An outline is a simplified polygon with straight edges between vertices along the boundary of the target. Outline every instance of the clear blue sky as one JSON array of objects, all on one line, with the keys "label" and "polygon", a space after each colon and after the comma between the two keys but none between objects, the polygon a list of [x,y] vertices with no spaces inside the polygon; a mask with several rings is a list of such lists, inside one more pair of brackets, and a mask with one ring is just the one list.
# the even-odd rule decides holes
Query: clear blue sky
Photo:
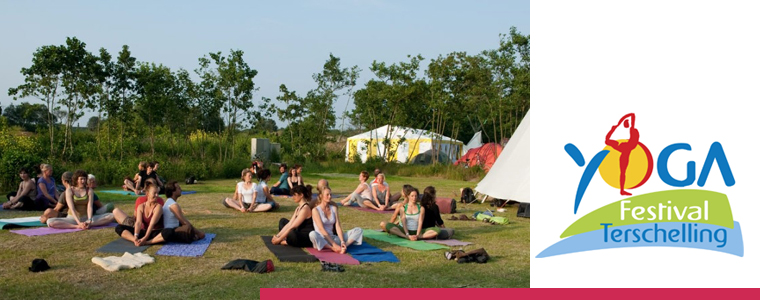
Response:
[{"label": "clear blue sky", "polygon": [[[103,46],[115,57],[123,44],[127,44],[138,61],[161,63],[173,69],[184,68],[191,72],[198,67],[198,58],[210,52],[221,51],[226,54],[231,48],[244,50],[246,62],[259,72],[254,82],[260,88],[255,97],[257,102],[263,97],[276,98],[280,84],[285,84],[300,95],[315,87],[311,75],[321,70],[330,53],[340,58],[343,67],[358,65],[362,70],[359,87],[375,76],[368,70],[373,60],[393,63],[407,60],[406,56],[420,54],[426,59],[422,64],[426,67],[430,59],[456,51],[474,53],[498,47],[499,33],[507,33],[512,25],[523,34],[530,34],[529,1],[388,1],[382,0],[268,1],[19,1],[0,0],[0,105],[5,107],[14,102],[7,94],[7,89],[23,83],[21,68],[30,66],[33,52],[40,46],[64,44],[66,37],[75,36],[87,44],[87,49],[94,54]],[[340,99],[334,107],[339,116],[346,106],[346,99]],[[83,126],[93,113],[89,113],[78,122]],[[34,103],[41,103],[34,99],[26,99]]]}]

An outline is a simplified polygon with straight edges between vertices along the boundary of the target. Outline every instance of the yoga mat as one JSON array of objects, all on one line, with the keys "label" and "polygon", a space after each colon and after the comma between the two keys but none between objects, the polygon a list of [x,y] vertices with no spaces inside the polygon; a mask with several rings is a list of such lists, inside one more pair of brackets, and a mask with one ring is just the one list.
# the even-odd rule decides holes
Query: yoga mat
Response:
[{"label": "yoga mat", "polygon": [[272,236],[261,236],[262,239],[266,247],[282,262],[317,262],[318,260],[316,257],[303,251],[303,249],[297,247],[278,245],[273,245],[271,242]]},{"label": "yoga mat", "polygon": [[398,258],[391,252],[387,252],[370,254],[353,255],[353,258],[362,263],[379,262],[389,262],[396,263],[400,262]]},{"label": "yoga mat", "polygon": [[358,265],[361,263],[352,257],[346,254],[342,254],[334,252],[331,250],[325,250],[319,251],[314,248],[307,248],[308,252],[313,255],[319,260],[323,262],[350,265]]},{"label": "yoga mat", "polygon": [[101,190],[97,192],[104,193],[116,194],[127,195],[136,195],[132,192],[120,190]]},{"label": "yoga mat", "polygon": [[464,246],[473,244],[469,242],[465,242],[454,239],[448,239],[446,240],[425,240],[425,242],[430,243],[440,244],[452,247],[455,246]]},{"label": "yoga mat", "polygon": [[391,262],[398,263],[399,261],[397,257],[391,252],[380,249],[364,241],[361,245],[352,245],[348,247],[347,252],[353,256],[353,258],[360,262]]},{"label": "yoga mat", "polygon": [[212,233],[206,233],[204,239],[199,240],[193,242],[189,244],[177,243],[168,243],[156,252],[157,255],[169,256],[192,257],[201,257],[205,253],[211,242],[216,235]]},{"label": "yoga mat", "polygon": [[[97,192],[114,194],[128,195],[135,196],[135,193],[130,191],[116,190],[102,190]],[[194,194],[198,192],[196,191],[182,191],[182,195]]]},{"label": "yoga mat", "polygon": [[96,252],[117,253],[122,253],[126,252],[134,254],[146,250],[149,246],[145,246],[135,247],[134,243],[121,238],[111,242],[96,250]]},{"label": "yoga mat", "polygon": [[0,229],[4,229],[16,227],[42,227],[47,225],[39,221],[40,217],[36,216],[34,217],[13,218],[11,219],[0,219]]},{"label": "yoga mat", "polygon": [[385,251],[374,246],[365,241],[360,245],[352,244],[347,249],[347,253],[348,253],[352,255],[375,254],[383,253],[387,251]]},{"label": "yoga mat", "polygon": [[356,209],[360,211],[375,213],[393,214],[394,210],[387,210],[381,211],[373,209],[360,207],[352,206],[351,207]]},{"label": "yoga mat", "polygon": [[[82,231],[82,229],[59,229],[47,227],[43,227],[39,228],[27,229],[15,230],[11,230],[10,232],[27,236],[40,236],[54,234],[74,232],[78,231]],[[87,230],[94,230],[106,228],[112,228],[117,226],[117,223],[111,223],[106,225],[93,227]]]},{"label": "yoga mat", "polygon": [[427,243],[423,241],[411,241],[394,235],[390,235],[384,232],[380,232],[372,230],[365,229],[363,233],[365,237],[381,241],[386,242],[400,246],[406,247],[417,250],[421,250],[425,251],[427,250],[448,249],[448,247],[439,244]]}]

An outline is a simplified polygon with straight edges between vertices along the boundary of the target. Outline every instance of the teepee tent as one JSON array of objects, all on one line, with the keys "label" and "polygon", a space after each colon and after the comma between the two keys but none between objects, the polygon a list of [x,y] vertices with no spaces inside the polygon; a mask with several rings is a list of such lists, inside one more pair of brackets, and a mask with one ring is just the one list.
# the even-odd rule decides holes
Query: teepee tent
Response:
[{"label": "teepee tent", "polygon": [[[464,146],[463,142],[425,130],[396,126],[387,125],[350,137],[347,140],[345,161],[353,162],[358,159],[365,163],[369,158],[382,156],[390,151],[390,160],[405,163],[409,161],[415,161],[414,158],[420,154],[433,155],[443,155],[447,158],[445,162],[439,159],[439,162],[448,163],[455,161],[461,157]],[[384,141],[387,137],[390,142],[387,150]],[[419,158],[417,161],[424,160]]]},{"label": "teepee tent", "polygon": [[475,188],[476,191],[494,198],[508,200],[512,200],[526,203],[530,203],[530,111],[528,111],[511,138],[504,148],[489,172],[484,178]]},{"label": "teepee tent", "polygon": [[482,139],[482,131],[478,131],[478,132],[474,134],[470,141],[464,146],[464,153],[466,153],[471,149],[479,148],[479,147],[483,146]]}]

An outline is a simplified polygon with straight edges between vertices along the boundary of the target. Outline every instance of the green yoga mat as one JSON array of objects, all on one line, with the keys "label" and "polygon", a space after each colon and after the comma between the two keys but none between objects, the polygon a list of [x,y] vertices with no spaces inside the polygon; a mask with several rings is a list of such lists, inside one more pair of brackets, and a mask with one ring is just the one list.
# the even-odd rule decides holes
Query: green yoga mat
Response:
[{"label": "green yoga mat", "polygon": [[448,249],[449,247],[443,245],[427,243],[421,240],[415,241],[411,241],[394,235],[390,235],[384,232],[380,232],[370,229],[365,229],[363,232],[363,237],[369,238],[389,243],[396,245],[424,251],[429,250]]},{"label": "green yoga mat", "polygon": [[28,217],[9,219],[0,219],[0,229],[5,229],[17,227],[42,227],[47,225],[39,221],[41,217],[37,216],[35,217]]}]

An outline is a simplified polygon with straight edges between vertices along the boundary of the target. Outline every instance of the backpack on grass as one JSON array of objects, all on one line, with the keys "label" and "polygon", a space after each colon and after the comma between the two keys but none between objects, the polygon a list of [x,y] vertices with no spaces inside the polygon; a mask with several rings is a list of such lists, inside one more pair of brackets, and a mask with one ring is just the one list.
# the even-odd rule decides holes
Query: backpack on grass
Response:
[{"label": "backpack on grass", "polygon": [[470,188],[468,187],[463,189],[460,200],[463,203],[469,204],[477,201],[476,196],[475,198],[474,191]]}]

